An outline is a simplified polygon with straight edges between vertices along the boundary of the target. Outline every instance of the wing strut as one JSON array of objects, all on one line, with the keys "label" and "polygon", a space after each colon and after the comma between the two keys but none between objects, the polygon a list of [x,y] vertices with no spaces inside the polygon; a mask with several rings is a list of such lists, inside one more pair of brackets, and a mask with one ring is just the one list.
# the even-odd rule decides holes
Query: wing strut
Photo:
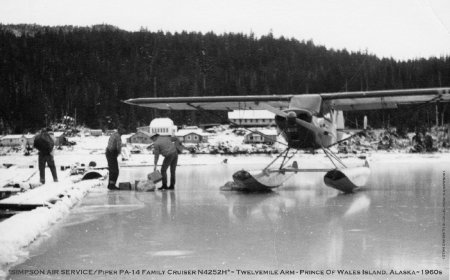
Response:
[{"label": "wing strut", "polygon": [[336,169],[340,169],[339,168],[334,161],[334,160],[341,164],[343,168],[346,168],[346,166],[341,160],[338,156],[337,156],[330,150],[326,147],[323,147],[322,145],[322,149],[325,154],[336,168]]}]

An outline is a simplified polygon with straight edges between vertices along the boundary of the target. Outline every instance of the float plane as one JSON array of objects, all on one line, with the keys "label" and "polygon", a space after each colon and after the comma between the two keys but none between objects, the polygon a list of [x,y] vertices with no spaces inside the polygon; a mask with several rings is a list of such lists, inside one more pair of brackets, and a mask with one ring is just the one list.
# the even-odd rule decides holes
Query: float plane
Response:
[{"label": "float plane", "polygon": [[[271,163],[262,170],[254,172],[241,170],[233,174],[234,190],[256,191],[277,188],[294,173],[301,172],[325,172],[324,181],[326,185],[346,193],[352,192],[356,189],[365,185],[370,173],[370,169],[366,161],[365,166],[349,168],[329,149],[344,140],[340,131],[343,126],[343,111],[391,109],[395,109],[399,105],[450,102],[450,87],[441,87],[439,88],[404,89],[365,91],[286,95],[219,96],[142,98],[129,99],[123,102],[128,104],[164,110],[193,110],[214,112],[220,110],[230,111],[235,110],[267,110],[275,114],[275,123],[282,136],[286,140],[287,146]],[[289,154],[290,150],[312,150],[321,149],[333,164],[335,168],[331,169],[300,169],[296,162],[287,167],[287,163],[294,156]],[[271,168],[278,159],[282,161],[279,167]]]}]

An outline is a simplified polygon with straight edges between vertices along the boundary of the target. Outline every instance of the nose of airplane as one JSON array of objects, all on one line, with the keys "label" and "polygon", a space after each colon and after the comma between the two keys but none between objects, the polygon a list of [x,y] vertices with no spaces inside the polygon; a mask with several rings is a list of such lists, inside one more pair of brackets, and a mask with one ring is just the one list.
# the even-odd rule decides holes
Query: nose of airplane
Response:
[{"label": "nose of airplane", "polygon": [[291,111],[292,112],[288,112],[287,117],[290,118],[296,118],[297,117],[296,113]]}]

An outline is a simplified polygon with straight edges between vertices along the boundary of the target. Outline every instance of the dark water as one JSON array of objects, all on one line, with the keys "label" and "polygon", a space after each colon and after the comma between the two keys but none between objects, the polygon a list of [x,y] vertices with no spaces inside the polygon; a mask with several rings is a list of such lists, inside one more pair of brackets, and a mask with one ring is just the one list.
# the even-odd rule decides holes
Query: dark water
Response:
[{"label": "dark water", "polygon": [[[12,269],[54,269],[60,271],[66,269],[156,270],[209,269],[231,269],[227,276],[214,276],[218,279],[255,279],[278,278],[282,276],[239,276],[237,270],[296,270],[295,279],[449,279],[449,196],[450,161],[425,159],[412,162],[379,161],[372,164],[372,174],[366,188],[356,194],[343,195],[325,186],[322,181],[323,174],[300,174],[290,179],[286,185],[271,193],[249,194],[222,192],[218,190],[239,168],[262,168],[264,164],[231,165],[219,164],[200,166],[181,166],[178,170],[177,190],[173,191],[144,193],[128,192],[108,192],[103,189],[98,189],[89,194],[71,214],[52,229],[47,236],[37,241],[30,249],[30,258]],[[300,270],[335,271],[343,269],[351,270],[361,274],[363,270],[384,272],[411,270],[419,273],[414,276],[388,275],[367,276],[343,275],[315,276],[300,274]],[[195,279],[199,276],[171,276],[154,274],[150,276],[137,275],[124,277],[117,275],[107,276],[106,279]],[[144,178],[149,168],[121,169],[121,181]],[[14,276],[10,279],[78,279],[82,276],[54,275]],[[97,277],[85,275],[86,279]]]}]

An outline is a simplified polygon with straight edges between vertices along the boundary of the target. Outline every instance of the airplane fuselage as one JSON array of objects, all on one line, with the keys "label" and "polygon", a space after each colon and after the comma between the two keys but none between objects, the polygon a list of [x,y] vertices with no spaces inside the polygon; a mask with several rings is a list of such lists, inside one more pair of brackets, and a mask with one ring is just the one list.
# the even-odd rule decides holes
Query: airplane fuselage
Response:
[{"label": "airplane fuselage", "polygon": [[[330,112],[322,117],[314,116],[309,113],[304,111],[288,110],[284,111],[289,117],[285,117],[277,115],[275,118],[275,122],[279,131],[287,143],[290,148],[307,150],[314,149],[319,149],[322,147],[326,147],[336,142],[337,138],[336,114],[334,112]],[[315,127],[318,131],[313,131],[295,122],[294,117],[309,123]]]}]

